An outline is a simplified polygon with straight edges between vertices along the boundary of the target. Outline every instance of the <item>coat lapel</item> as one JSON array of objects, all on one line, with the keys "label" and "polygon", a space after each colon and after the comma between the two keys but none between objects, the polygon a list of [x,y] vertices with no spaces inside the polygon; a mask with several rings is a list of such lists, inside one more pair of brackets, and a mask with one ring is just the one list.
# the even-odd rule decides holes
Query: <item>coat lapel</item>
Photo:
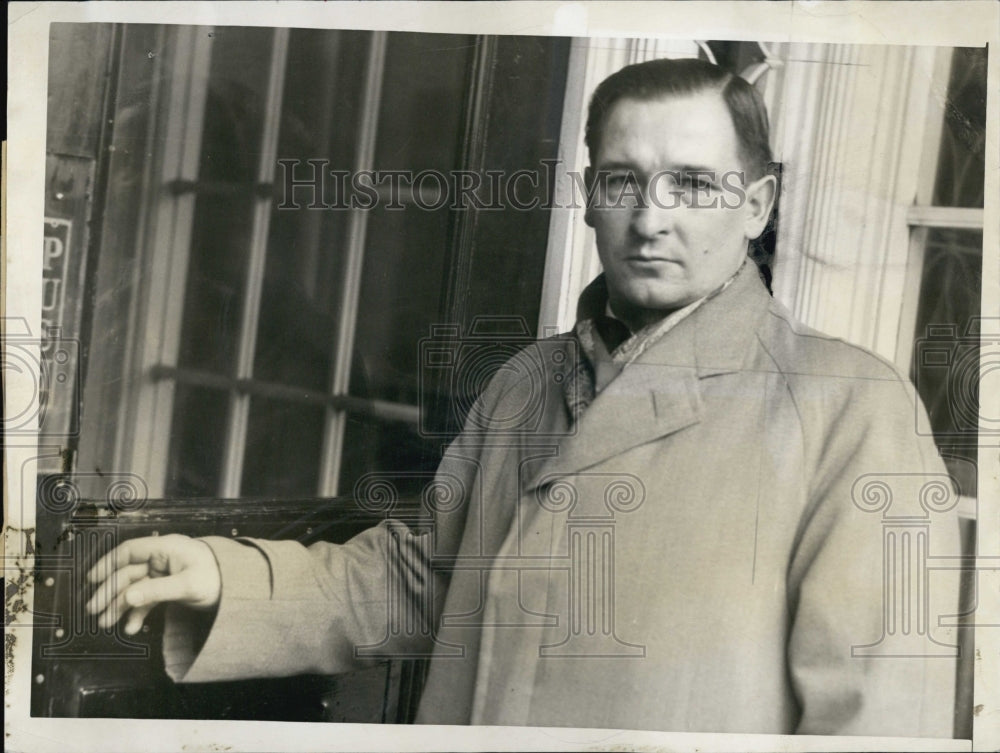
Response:
[{"label": "coat lapel", "polygon": [[556,454],[541,464],[526,487],[531,490],[562,476],[579,472],[633,448],[677,432],[699,422],[703,411],[701,379],[741,370],[755,337],[755,333],[769,300],[753,264],[748,262],[730,286],[679,324],[622,371],[584,412],[578,424],[561,443]]},{"label": "coat lapel", "polygon": [[756,341],[762,318],[771,304],[771,299],[761,279],[755,263],[748,260],[727,289],[706,303],[689,318],[695,327],[694,340],[694,354],[699,378],[743,370],[751,348]]}]

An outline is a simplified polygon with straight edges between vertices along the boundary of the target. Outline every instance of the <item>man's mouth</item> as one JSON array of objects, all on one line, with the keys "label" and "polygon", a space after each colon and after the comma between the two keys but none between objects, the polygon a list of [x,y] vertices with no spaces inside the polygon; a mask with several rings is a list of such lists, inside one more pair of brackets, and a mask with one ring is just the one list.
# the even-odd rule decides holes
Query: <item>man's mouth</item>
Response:
[{"label": "man's mouth", "polygon": [[649,255],[632,255],[624,258],[627,263],[638,265],[654,265],[679,264],[676,260],[665,256]]}]

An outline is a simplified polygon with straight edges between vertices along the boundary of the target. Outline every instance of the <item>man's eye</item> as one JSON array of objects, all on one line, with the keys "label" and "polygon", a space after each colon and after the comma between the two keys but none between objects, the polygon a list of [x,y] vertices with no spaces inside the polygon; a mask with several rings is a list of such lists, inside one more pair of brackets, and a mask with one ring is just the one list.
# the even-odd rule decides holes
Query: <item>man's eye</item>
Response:
[{"label": "man's eye", "polygon": [[704,176],[696,175],[689,175],[687,174],[682,176],[681,183],[683,187],[704,191],[708,191],[715,187],[711,180]]}]

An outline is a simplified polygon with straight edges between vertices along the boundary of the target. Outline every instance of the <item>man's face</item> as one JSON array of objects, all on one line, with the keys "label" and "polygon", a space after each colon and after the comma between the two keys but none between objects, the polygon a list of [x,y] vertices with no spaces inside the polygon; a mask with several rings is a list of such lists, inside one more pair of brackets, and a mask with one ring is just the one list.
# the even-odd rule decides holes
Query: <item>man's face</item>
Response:
[{"label": "man's face", "polygon": [[586,223],[595,229],[598,250],[608,284],[612,310],[634,329],[711,293],[733,275],[745,258],[748,240],[762,233],[773,197],[773,178],[764,178],[748,186],[743,179],[736,134],[724,101],[717,91],[706,91],[690,95],[646,101],[623,99],[616,103],[605,117],[602,137],[587,178],[598,183],[593,205],[587,210]]}]

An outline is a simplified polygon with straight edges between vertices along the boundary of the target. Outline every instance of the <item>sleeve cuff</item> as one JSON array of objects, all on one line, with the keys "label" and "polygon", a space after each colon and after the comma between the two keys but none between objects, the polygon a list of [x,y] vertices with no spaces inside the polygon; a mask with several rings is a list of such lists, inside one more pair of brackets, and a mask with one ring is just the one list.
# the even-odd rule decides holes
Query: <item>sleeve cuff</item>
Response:
[{"label": "sleeve cuff", "polygon": [[267,557],[252,543],[245,540],[233,540],[221,537],[206,537],[202,539],[211,548],[219,566],[221,579],[220,601],[213,621],[211,612],[199,612],[177,605],[169,605],[166,614],[163,641],[164,666],[167,673],[175,682],[201,682],[228,678],[235,679],[249,676],[245,646],[249,617],[256,612],[254,606],[271,599],[271,572]]}]

